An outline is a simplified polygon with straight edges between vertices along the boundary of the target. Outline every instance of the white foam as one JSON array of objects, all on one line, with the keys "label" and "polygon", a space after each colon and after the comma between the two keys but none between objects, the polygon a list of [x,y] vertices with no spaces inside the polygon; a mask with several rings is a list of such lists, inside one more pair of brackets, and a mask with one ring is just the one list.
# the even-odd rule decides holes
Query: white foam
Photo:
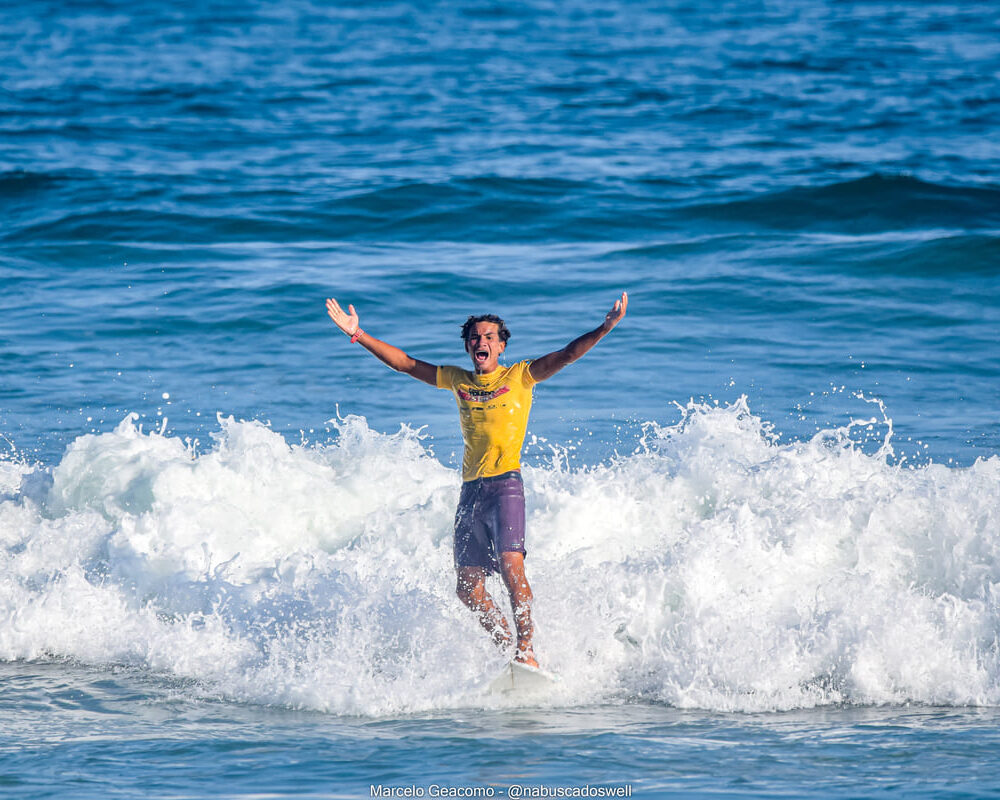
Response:
[{"label": "white foam", "polygon": [[[679,706],[731,710],[773,710],[833,703],[999,704],[1000,678],[997,638],[1000,617],[1000,458],[991,457],[966,468],[892,466],[888,433],[880,451],[870,454],[851,442],[851,430],[824,431],[809,441],[781,443],[742,401],[726,408],[691,403],[676,426],[648,425],[640,452],[589,468],[571,469],[564,460],[525,470],[529,518],[528,567],[536,597],[537,649],[546,666],[563,677],[548,702],[574,704],[645,698]],[[112,432],[77,438],[54,469],[0,461],[0,659],[61,658],[97,665],[126,664],[187,680],[193,693],[367,715],[498,703],[481,692],[502,662],[454,596],[451,529],[460,478],[432,457],[417,432],[377,433],[359,416],[337,421],[337,439],[326,445],[292,445],[261,424],[220,418],[214,445],[202,454],[161,432],[143,433],[130,416]]]}]

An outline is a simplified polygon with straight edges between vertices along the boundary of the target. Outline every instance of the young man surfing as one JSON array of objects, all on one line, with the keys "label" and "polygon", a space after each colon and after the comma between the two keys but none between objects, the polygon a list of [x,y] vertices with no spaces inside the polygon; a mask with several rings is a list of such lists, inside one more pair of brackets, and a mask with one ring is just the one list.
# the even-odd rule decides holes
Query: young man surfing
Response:
[{"label": "young man surfing", "polygon": [[326,299],[327,312],[335,324],[348,336],[393,369],[435,387],[452,391],[457,401],[464,444],[461,493],[455,521],[454,548],[458,598],[473,611],[496,645],[505,650],[515,641],[506,620],[486,588],[486,577],[499,571],[510,597],[516,632],[515,661],[538,667],[532,645],[531,590],[524,571],[525,505],[520,470],[520,458],[532,400],[532,387],[583,356],[620,322],[626,312],[628,297],[624,291],[599,327],[580,336],[561,349],[534,360],[526,360],[504,368],[498,364],[511,333],[497,315],[470,316],[462,328],[462,337],[474,370],[470,371],[456,366],[436,366],[420,360],[362,330],[353,304],[345,312],[335,299]]}]

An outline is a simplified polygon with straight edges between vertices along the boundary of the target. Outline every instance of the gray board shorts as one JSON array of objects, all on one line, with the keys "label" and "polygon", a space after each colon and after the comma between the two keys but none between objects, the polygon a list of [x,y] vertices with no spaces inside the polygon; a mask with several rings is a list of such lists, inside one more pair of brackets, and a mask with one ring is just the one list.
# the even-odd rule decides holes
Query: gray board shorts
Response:
[{"label": "gray board shorts", "polygon": [[454,557],[456,567],[480,567],[490,573],[499,571],[499,554],[505,552],[519,552],[525,556],[525,505],[523,483],[519,470],[463,482],[455,520]]}]

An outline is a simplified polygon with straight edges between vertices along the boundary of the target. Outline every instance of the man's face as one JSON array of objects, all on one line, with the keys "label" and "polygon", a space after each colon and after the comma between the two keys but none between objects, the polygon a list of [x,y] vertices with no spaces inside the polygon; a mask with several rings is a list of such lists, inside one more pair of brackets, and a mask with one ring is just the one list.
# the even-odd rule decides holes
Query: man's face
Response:
[{"label": "man's face", "polygon": [[499,356],[505,349],[505,343],[501,341],[499,334],[499,327],[497,323],[485,322],[477,322],[469,332],[466,342],[466,348],[472,360],[476,373],[483,374],[491,372],[497,368]]}]

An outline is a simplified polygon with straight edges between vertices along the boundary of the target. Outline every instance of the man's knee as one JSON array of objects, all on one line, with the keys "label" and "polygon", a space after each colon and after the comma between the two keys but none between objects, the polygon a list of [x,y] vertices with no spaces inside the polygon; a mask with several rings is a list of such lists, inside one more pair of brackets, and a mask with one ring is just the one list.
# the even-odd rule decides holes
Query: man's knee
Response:
[{"label": "man's knee", "polygon": [[500,557],[500,569],[503,580],[509,589],[519,588],[530,592],[530,590],[525,573],[524,562],[524,554],[516,552],[503,552]]},{"label": "man's knee", "polygon": [[473,604],[474,600],[473,588],[469,586],[466,582],[459,578],[456,587],[456,594],[462,603],[468,606]]},{"label": "man's knee", "polygon": [[473,568],[459,568],[456,583],[456,593],[461,602],[471,608],[478,607],[483,601],[485,593],[485,577],[480,570]]}]

